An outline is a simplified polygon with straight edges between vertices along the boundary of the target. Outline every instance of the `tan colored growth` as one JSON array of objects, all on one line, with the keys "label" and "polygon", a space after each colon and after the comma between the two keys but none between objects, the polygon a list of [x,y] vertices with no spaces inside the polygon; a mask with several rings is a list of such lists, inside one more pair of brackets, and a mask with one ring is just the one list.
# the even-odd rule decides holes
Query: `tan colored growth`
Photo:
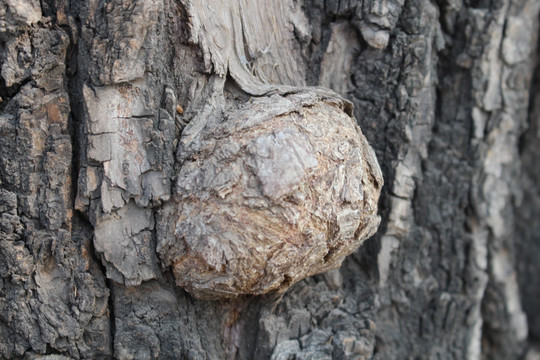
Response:
[{"label": "tan colored growth", "polygon": [[383,181],[374,153],[350,114],[350,104],[330,91],[310,89],[290,94],[255,98],[228,112],[219,123],[206,126],[182,144],[179,153],[182,165],[177,175],[176,194],[161,213],[157,250],[165,266],[171,266],[177,283],[198,298],[212,299],[247,294],[262,294],[273,290],[284,291],[299,280],[340,266],[345,256],[350,254],[375,232],[380,221],[377,211],[377,203]]}]

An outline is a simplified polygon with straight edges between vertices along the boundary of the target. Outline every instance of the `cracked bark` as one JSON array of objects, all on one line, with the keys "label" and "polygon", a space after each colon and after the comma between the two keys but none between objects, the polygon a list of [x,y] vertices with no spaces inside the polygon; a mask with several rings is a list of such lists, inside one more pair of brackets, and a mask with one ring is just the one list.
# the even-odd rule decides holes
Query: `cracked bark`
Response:
[{"label": "cracked bark", "polygon": [[[533,359],[539,355],[540,317],[537,309],[539,260],[538,124],[540,117],[538,45],[538,0],[450,1],[354,0],[215,1],[210,9],[204,1],[131,1],[5,0],[0,7],[0,358],[37,358],[338,359]],[[382,220],[377,233],[335,269],[300,281],[282,294],[244,295],[217,301],[198,300],[176,284],[185,286],[190,270],[174,271],[174,264],[186,254],[165,215],[179,209],[179,188],[189,197],[189,182],[178,182],[198,153],[228,159],[223,143],[219,152],[201,140],[214,136],[225,114],[244,111],[254,123],[260,114],[267,125],[282,114],[275,110],[288,99],[302,98],[296,112],[326,90],[306,89],[306,85],[329,88],[354,105],[352,113],[379,161],[384,181],[378,211]],[[315,167],[300,135],[290,139],[281,127],[282,142],[299,144],[300,159],[288,158],[298,175]],[[297,177],[268,179],[259,184],[266,198],[279,198]],[[280,281],[284,291],[304,269],[301,262],[262,277]],[[235,195],[230,178],[217,176],[216,199]],[[259,159],[245,166],[255,172],[279,166]],[[342,115],[352,112],[347,101],[336,100]],[[207,202],[203,184],[191,196]],[[210,256],[199,270],[210,264],[230,265]]]}]

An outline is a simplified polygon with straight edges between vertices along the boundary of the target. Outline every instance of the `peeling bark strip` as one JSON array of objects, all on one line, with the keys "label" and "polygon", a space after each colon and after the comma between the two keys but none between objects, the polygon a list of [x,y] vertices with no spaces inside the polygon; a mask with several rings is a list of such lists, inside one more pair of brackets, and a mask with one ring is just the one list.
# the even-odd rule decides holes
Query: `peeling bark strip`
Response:
[{"label": "peeling bark strip", "polygon": [[190,34],[189,41],[200,46],[204,55],[204,69],[209,73],[215,73],[222,77],[230,74],[235,81],[239,83],[243,90],[253,95],[262,95],[270,88],[274,88],[276,84],[301,86],[305,85],[305,67],[300,53],[290,50],[298,46],[295,36],[302,38],[309,38],[310,34],[307,20],[298,3],[291,0],[279,1],[258,0],[254,1],[238,0],[221,0],[213,1],[211,6],[204,0],[183,0],[182,3],[188,14]]}]

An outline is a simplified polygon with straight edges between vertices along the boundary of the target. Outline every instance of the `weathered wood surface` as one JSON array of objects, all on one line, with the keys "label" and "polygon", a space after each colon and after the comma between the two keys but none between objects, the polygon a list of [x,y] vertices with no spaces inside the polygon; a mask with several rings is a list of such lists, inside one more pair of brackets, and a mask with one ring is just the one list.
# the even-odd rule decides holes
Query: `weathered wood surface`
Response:
[{"label": "weathered wood surface", "polygon": [[[0,6],[0,358],[45,358],[332,359],[503,359],[534,358],[540,333],[539,288],[539,220],[538,160],[539,83],[537,54],[539,1],[535,0],[451,1],[366,0],[362,1],[308,0],[259,1],[120,0],[4,0]],[[167,226],[181,215],[190,191],[181,179],[196,170],[193,153],[209,147],[204,159],[211,163],[221,155],[200,137],[216,135],[219,120],[242,109],[264,115],[279,107],[279,101],[305,96],[298,104],[306,104],[326,90],[304,89],[306,85],[328,87],[354,105],[353,115],[376,154],[385,183],[379,203],[381,222],[378,232],[336,270],[302,280],[283,294],[247,295],[220,301],[197,300],[176,284],[198,293],[180,263],[181,231],[166,236]],[[257,188],[267,195],[280,194],[292,182],[270,179]],[[344,118],[351,111],[346,102],[334,109],[321,100],[315,106]],[[305,262],[288,270],[305,275],[325,269]],[[190,196],[221,201],[198,185]],[[251,136],[229,127],[238,143],[246,145]],[[312,170],[309,153],[299,163]],[[220,188],[235,199],[239,193],[225,187]],[[285,280],[282,267],[271,278]],[[336,131],[346,137],[348,124]],[[269,116],[265,123],[274,126],[275,117]],[[296,117],[286,114],[289,127]]]},{"label": "weathered wood surface", "polygon": [[382,175],[373,151],[350,115],[351,105],[332,92],[315,89],[305,88],[283,95],[277,94],[251,99],[235,108],[231,105],[224,115],[208,120],[202,129],[193,120],[184,130],[178,148],[179,169],[173,199],[166,204],[158,217],[157,250],[163,265],[172,267],[177,284],[199,298],[215,298],[265,294],[270,291],[284,292],[293,284],[311,275],[338,268],[345,257],[355,251],[361,243],[375,233],[380,222],[377,205],[383,182]]}]

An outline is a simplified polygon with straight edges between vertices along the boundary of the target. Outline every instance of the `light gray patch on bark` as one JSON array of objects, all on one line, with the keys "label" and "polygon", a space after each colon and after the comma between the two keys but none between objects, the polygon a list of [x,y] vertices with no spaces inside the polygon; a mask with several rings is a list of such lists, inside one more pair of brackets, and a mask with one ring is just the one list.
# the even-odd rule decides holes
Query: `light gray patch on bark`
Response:
[{"label": "light gray patch on bark", "polygon": [[229,72],[245,91],[254,95],[263,93],[272,88],[271,84],[303,86],[305,82],[303,61],[297,52],[289,50],[296,47],[295,34],[302,38],[310,38],[310,31],[306,19],[298,4],[292,1],[281,1],[268,3],[264,1],[218,1],[208,8],[203,1],[182,1],[190,16],[190,42],[200,45],[204,55],[205,70],[223,77]]},{"label": "light gray patch on bark", "polygon": [[41,19],[42,13],[40,3],[38,0],[7,0],[0,4],[0,36],[5,36],[9,33],[16,32],[37,22]]},{"label": "light gray patch on bark", "polygon": [[112,214],[101,217],[95,225],[94,234],[94,245],[96,249],[102,256],[108,270],[107,276],[118,282],[128,285],[135,285],[147,280],[161,276],[155,255],[155,242],[153,236],[154,223],[151,209],[140,208],[134,202],[130,202]]},{"label": "light gray patch on bark", "polygon": [[333,90],[342,96],[346,97],[353,88],[351,81],[351,69],[353,61],[360,51],[361,47],[356,30],[347,22],[332,24],[330,39],[321,63],[321,73],[319,79],[319,85]]}]

